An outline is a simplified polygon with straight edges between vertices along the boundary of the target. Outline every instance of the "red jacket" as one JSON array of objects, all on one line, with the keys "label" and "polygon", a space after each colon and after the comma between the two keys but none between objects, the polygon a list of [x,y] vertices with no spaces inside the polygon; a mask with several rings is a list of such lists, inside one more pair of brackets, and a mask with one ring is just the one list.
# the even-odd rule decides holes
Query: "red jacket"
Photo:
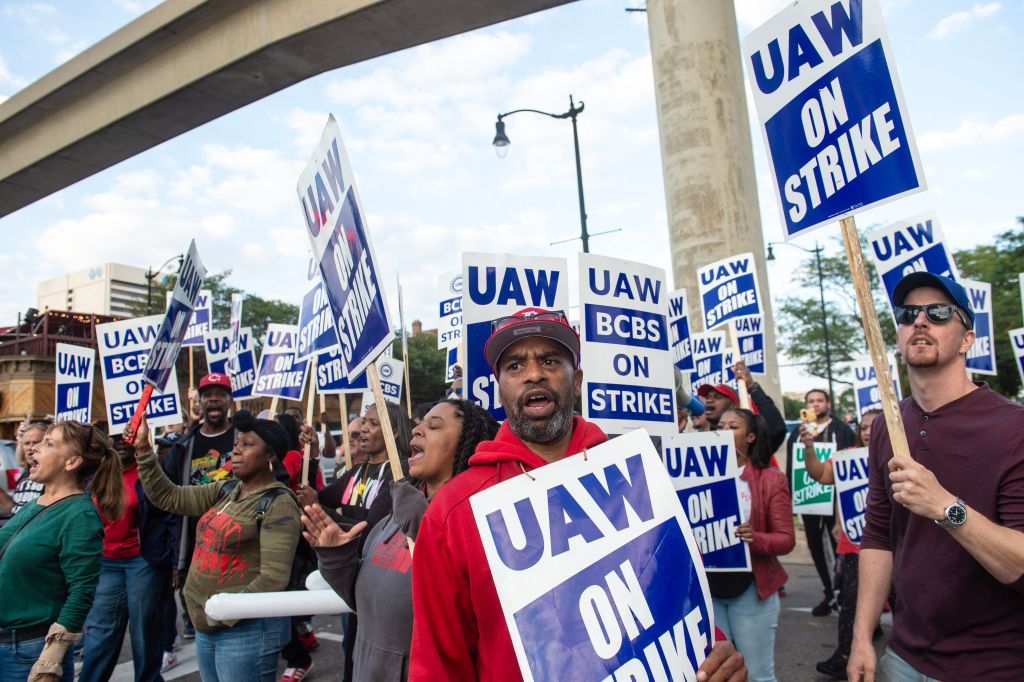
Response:
[{"label": "red jacket", "polygon": [[[482,442],[469,462],[470,467],[443,486],[434,497],[422,522],[414,551],[413,574],[414,623],[409,675],[409,681],[521,680],[517,660],[469,501],[473,494],[548,463],[527,448],[504,422],[494,440]],[[565,453],[575,454],[606,441],[608,437],[595,425],[575,416],[572,436]]]},{"label": "red jacket", "polygon": [[749,521],[754,535],[750,548],[753,571],[759,599],[765,599],[786,584],[787,576],[778,557],[792,551],[795,545],[792,505],[787,477],[780,471],[771,467],[760,469],[751,464],[743,468],[740,478],[749,484],[751,491],[751,512]]}]

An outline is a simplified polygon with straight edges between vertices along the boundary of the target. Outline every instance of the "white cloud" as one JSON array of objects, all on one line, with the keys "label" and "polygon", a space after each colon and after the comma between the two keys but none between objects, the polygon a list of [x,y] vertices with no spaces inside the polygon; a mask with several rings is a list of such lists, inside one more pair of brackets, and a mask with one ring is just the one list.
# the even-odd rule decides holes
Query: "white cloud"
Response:
[{"label": "white cloud", "polygon": [[982,4],[975,4],[968,10],[955,12],[939,20],[926,37],[935,40],[940,40],[969,28],[975,21],[991,17],[1002,9],[1001,3],[997,2]]},{"label": "white cloud", "polygon": [[964,119],[959,127],[950,131],[930,131],[917,136],[918,147],[923,151],[932,152],[943,151],[954,148],[996,143],[1015,138],[1024,134],[1024,113],[1007,115],[991,124],[973,119]]},{"label": "white cloud", "polygon": [[6,86],[18,89],[23,87],[27,84],[26,80],[17,76],[11,72],[3,56],[0,54],[0,86]]},{"label": "white cloud", "polygon": [[735,9],[741,33],[744,34],[761,25],[784,9],[787,5],[792,4],[791,0],[735,0]]}]

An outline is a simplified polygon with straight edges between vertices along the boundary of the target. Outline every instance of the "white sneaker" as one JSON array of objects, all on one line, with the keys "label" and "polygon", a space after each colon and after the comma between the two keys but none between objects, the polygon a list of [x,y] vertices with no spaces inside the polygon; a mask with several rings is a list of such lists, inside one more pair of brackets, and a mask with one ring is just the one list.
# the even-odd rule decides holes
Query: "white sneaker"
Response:
[{"label": "white sneaker", "polygon": [[177,662],[177,657],[175,651],[172,651],[163,653],[162,663],[160,672],[163,673],[176,666]]}]

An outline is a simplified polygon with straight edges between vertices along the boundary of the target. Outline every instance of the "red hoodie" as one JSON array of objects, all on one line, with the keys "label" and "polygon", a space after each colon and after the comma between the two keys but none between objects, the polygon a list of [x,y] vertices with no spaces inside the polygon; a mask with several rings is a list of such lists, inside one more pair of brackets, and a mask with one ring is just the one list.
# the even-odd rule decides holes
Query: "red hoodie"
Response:
[{"label": "red hoodie", "polygon": [[[470,467],[443,486],[435,495],[422,522],[414,551],[413,576],[414,624],[409,676],[410,681],[520,680],[519,666],[469,501],[472,495],[547,463],[527,448],[504,422],[494,440],[482,442],[469,461]],[[605,442],[608,437],[595,425],[575,416],[572,435],[566,453],[573,455]]]}]

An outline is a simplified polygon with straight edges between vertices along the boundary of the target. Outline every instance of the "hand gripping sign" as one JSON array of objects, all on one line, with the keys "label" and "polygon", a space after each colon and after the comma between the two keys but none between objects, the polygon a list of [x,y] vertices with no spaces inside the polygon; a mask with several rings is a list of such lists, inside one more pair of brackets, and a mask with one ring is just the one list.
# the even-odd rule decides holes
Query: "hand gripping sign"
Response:
[{"label": "hand gripping sign", "polygon": [[163,392],[173,375],[178,354],[196,308],[206,271],[197,251],[196,242],[192,240],[180,267],[171,300],[147,358],[143,375],[146,385],[143,389],[130,423],[124,433],[124,441],[131,445],[153,391]]},{"label": "hand gripping sign", "polygon": [[959,275],[952,255],[945,241],[937,215],[932,212],[911,217],[867,234],[871,255],[892,306],[895,285],[907,275],[913,272],[927,272],[959,281]]},{"label": "hand gripping sign", "polygon": [[832,458],[834,470],[836,493],[839,499],[839,514],[842,529],[852,543],[860,544],[865,524],[865,513],[869,480],[868,473],[868,447],[847,449],[835,452]]},{"label": "hand gripping sign", "polygon": [[885,29],[881,8],[877,0],[807,0],[794,3],[744,38],[742,50],[765,143],[787,239],[844,216],[923,189],[926,185]]},{"label": "hand gripping sign", "polygon": [[669,294],[669,312],[668,317],[669,335],[674,365],[681,371],[685,373],[695,369],[691,346],[691,338],[686,290],[679,289]]},{"label": "hand gripping sign", "polygon": [[297,401],[301,399],[306,379],[308,360],[297,360],[295,356],[297,345],[297,328],[293,325],[270,323],[267,329],[267,339],[262,352],[252,395],[289,399]]},{"label": "hand gripping sign", "polygon": [[744,514],[740,502],[740,486],[733,435],[729,430],[708,432],[682,433],[662,440],[663,457],[666,468],[690,523],[707,571],[751,571],[750,549],[734,532],[735,528],[749,520],[749,506]]},{"label": "hand gripping sign", "polygon": [[[826,485],[812,479],[807,471],[804,458],[807,454],[802,443],[798,442],[793,445],[793,492],[792,496],[793,504],[793,512],[797,514],[810,515],[831,516],[833,512],[833,498],[834,486]],[[834,443],[816,443],[814,456],[823,461],[830,459],[834,454],[836,447]]]},{"label": "hand gripping sign", "polygon": [[642,264],[584,253],[579,256],[580,290],[583,334],[581,355],[585,358],[587,368],[582,385],[582,402],[584,417],[595,422],[608,433],[621,433],[642,427],[657,435],[668,436],[677,433],[674,377],[666,316],[667,302],[663,270]]},{"label": "hand gripping sign", "polygon": [[86,423],[91,422],[91,401],[94,371],[95,349],[70,344],[58,343],[56,347],[55,365],[56,373],[56,380],[54,421],[58,422],[71,420]]},{"label": "hand gripping sign", "polygon": [[96,332],[110,435],[117,435],[125,431],[140,401],[140,397],[148,388],[152,395],[143,407],[150,427],[163,426],[181,423],[182,417],[176,374],[172,372],[163,391],[157,391],[145,382],[143,374],[159,328],[164,320],[162,315],[150,316],[97,325]]},{"label": "hand gripping sign", "polygon": [[961,279],[960,283],[965,287],[975,316],[974,327],[976,338],[967,354],[966,365],[968,371],[976,374],[991,375],[997,374],[994,340],[994,327],[992,297],[992,284],[971,280]]},{"label": "hand gripping sign", "polygon": [[208,333],[205,339],[205,350],[209,372],[226,374],[230,378],[232,386],[232,400],[239,401],[253,397],[252,391],[256,376],[256,366],[251,327],[241,327],[238,339],[238,353],[236,357],[237,369],[229,372],[227,367],[229,358],[232,333],[227,330],[215,330]]},{"label": "hand gripping sign", "polygon": [[473,253],[463,253],[463,307],[465,355],[464,393],[467,398],[488,409],[496,420],[504,420],[505,412],[498,399],[498,383],[484,357],[484,346],[491,333],[491,322],[498,318],[511,315],[524,308],[531,307],[564,311],[568,305],[568,278],[566,260],[556,258]]},{"label": "hand gripping sign", "polygon": [[376,259],[353,175],[337,122],[331,115],[313,156],[298,180],[297,190],[315,260],[318,265],[349,380],[353,380],[369,366],[392,341],[393,333]]},{"label": "hand gripping sign", "polygon": [[641,428],[581,454],[577,454],[500,483],[469,498],[524,680],[600,681],[610,679],[695,679],[695,671],[712,647],[714,627],[709,591],[694,537],[673,486],[646,433]]},{"label": "hand gripping sign", "polygon": [[[881,395],[873,365],[869,362],[859,362],[852,365],[854,395],[858,418],[870,409],[882,409]],[[902,396],[895,357],[890,354],[889,359],[890,374],[893,378],[893,387],[897,400],[901,400]]]}]

